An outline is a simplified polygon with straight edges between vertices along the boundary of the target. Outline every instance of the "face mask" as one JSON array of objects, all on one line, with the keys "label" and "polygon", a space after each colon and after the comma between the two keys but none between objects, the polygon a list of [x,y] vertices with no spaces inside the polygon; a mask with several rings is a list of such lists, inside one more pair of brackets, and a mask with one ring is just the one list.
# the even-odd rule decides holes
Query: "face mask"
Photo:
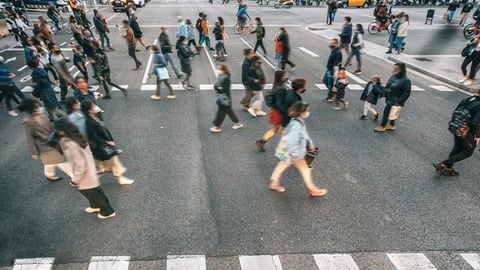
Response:
[{"label": "face mask", "polygon": [[79,110],[80,110],[80,103],[75,103],[77,104],[74,104],[73,108]]},{"label": "face mask", "polygon": [[45,107],[39,107],[37,110],[38,113],[43,115],[44,113],[45,115]]},{"label": "face mask", "polygon": [[304,118],[308,118],[310,116],[310,112],[306,112],[304,116]]},{"label": "face mask", "polygon": [[392,73],[396,75],[400,73],[400,71],[396,70],[395,71],[394,69]]},{"label": "face mask", "polygon": [[329,48],[331,49],[335,49],[335,46],[334,45],[330,45]]},{"label": "face mask", "polygon": [[81,83],[77,83],[77,85],[79,89],[84,91],[88,89],[88,84],[85,82],[79,82]]}]

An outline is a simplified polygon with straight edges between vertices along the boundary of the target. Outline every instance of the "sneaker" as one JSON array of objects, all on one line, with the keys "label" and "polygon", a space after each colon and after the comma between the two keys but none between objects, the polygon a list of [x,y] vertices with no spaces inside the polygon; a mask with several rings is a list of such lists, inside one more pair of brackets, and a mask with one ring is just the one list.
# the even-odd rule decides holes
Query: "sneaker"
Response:
[{"label": "sneaker", "polygon": [[322,101],[326,103],[330,103],[334,101],[332,98],[327,98],[323,100]]},{"label": "sneaker", "polygon": [[187,85],[185,81],[180,81],[181,84],[184,89],[187,90]]},{"label": "sneaker", "polygon": [[212,51],[216,50],[212,47],[208,48]]},{"label": "sneaker", "polygon": [[380,115],[380,112],[377,112],[376,116],[375,114],[375,120],[378,120]]},{"label": "sneaker", "polygon": [[116,50],[112,47],[109,47],[107,48],[111,51],[112,51]]},{"label": "sneaker", "polygon": [[452,168],[445,168],[444,171],[444,175],[449,176],[459,176],[459,173],[455,170]]},{"label": "sneaker", "polygon": [[361,75],[362,73],[362,71],[361,70],[357,70],[353,73],[356,75]]},{"label": "sneaker", "polygon": [[12,110],[8,112],[8,115],[14,117],[18,116],[18,112],[17,114],[14,110]]},{"label": "sneaker", "polygon": [[287,190],[284,187],[277,184],[272,183],[269,185],[269,189],[275,191],[280,192],[284,192]]},{"label": "sneaker", "polygon": [[113,213],[107,216],[104,216],[99,213],[98,213],[97,217],[100,219],[106,219],[110,218],[115,217],[115,216],[116,215],[114,211]]},{"label": "sneaker", "polygon": [[217,54],[213,54],[214,59],[215,58],[219,56]]},{"label": "sneaker", "polygon": [[346,110],[348,108],[349,102],[345,101],[347,102],[344,102],[343,107],[344,105],[344,110]]},{"label": "sneaker", "polygon": [[232,126],[232,129],[236,130],[244,127],[244,124],[240,122],[236,123]]},{"label": "sneaker", "polygon": [[247,105],[243,105],[243,109],[244,111],[248,111],[249,110],[249,106]]},{"label": "sneaker", "polygon": [[391,54],[393,52],[390,50],[386,52],[384,53],[386,54]]},{"label": "sneaker", "polygon": [[156,100],[160,100],[161,98],[161,96],[153,95],[149,97],[151,97],[151,99]]},{"label": "sneaker", "polygon": [[218,133],[222,131],[221,128],[217,127],[213,126],[215,127],[211,127],[210,130],[212,133]]},{"label": "sneaker", "polygon": [[382,126],[379,126],[375,128],[374,131],[377,132],[385,132],[386,130],[386,128]]},{"label": "sneaker", "polygon": [[249,113],[254,117],[256,117],[257,116],[255,112],[254,108],[249,108],[247,109],[248,113]]},{"label": "sneaker", "polygon": [[88,213],[95,213],[100,211],[100,208],[95,208],[87,207],[86,209],[85,207],[85,212]]},{"label": "sneaker", "polygon": [[63,180],[63,177],[61,177],[55,176],[57,177],[53,178],[46,177],[47,180],[52,182],[57,181]]},{"label": "sneaker", "polygon": [[469,79],[465,81],[464,84],[466,86],[471,86],[473,82],[473,80]]},{"label": "sneaker", "polygon": [[167,99],[174,99],[177,97],[174,95],[169,95],[168,94]]},{"label": "sneaker", "polygon": [[110,94],[108,94],[104,96],[103,99],[111,99],[111,98]]},{"label": "sneaker", "polygon": [[463,78],[459,80],[459,83],[464,83],[468,78],[468,76],[464,76]]},{"label": "sneaker", "polygon": [[367,120],[367,116],[363,115],[358,119],[363,120]]},{"label": "sneaker", "polygon": [[351,60],[348,64],[348,66],[352,66],[353,64]]},{"label": "sneaker", "polygon": [[228,55],[226,54],[224,54],[224,57],[228,57]]},{"label": "sneaker", "polygon": [[387,130],[395,130],[395,126],[390,124],[386,124],[388,125],[384,128]]},{"label": "sneaker", "polygon": [[195,87],[191,85],[187,85],[186,90],[195,90],[196,88]]},{"label": "sneaker", "polygon": [[265,116],[268,114],[266,112],[259,110],[261,111],[257,111],[256,114],[258,116]]},{"label": "sneaker", "polygon": [[437,175],[439,175],[440,176],[444,174],[444,169],[446,169],[446,166],[442,163],[433,163],[433,165],[436,171]]},{"label": "sneaker", "polygon": [[310,191],[309,191],[311,196],[322,196],[326,194],[327,192],[327,190],[325,189],[320,189],[316,188],[314,189],[310,189]]},{"label": "sneaker", "polygon": [[129,185],[134,183],[134,180],[124,177],[123,177],[119,179],[119,184],[122,185]]},{"label": "sneaker", "polygon": [[256,145],[259,152],[265,152],[265,148],[264,147],[265,141],[261,140],[259,140],[255,142],[255,146]]},{"label": "sneaker", "polygon": [[290,69],[290,72],[294,72],[297,68],[298,67],[294,66]]},{"label": "sneaker", "polygon": [[342,108],[339,106],[335,106],[334,105],[333,110],[339,110]]}]

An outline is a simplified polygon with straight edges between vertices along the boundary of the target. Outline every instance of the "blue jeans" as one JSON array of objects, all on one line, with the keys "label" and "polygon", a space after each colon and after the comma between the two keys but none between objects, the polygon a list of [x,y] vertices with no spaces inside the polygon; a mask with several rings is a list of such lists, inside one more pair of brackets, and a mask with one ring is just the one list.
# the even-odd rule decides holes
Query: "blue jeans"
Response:
[{"label": "blue jeans", "polygon": [[170,63],[177,77],[179,76],[179,73],[176,65],[173,60],[172,55],[172,53],[166,53],[164,54],[165,60],[167,66],[169,62]]},{"label": "blue jeans", "polygon": [[397,36],[395,42],[395,44],[397,52],[401,52],[399,51],[405,46],[405,42],[404,41],[405,37],[401,37]]},{"label": "blue jeans", "polygon": [[393,50],[391,49],[396,49],[396,44],[395,44],[397,36],[396,32],[395,34],[391,33],[389,36],[389,51]]},{"label": "blue jeans", "polygon": [[455,11],[448,11],[447,22],[450,23],[451,23],[454,16]]},{"label": "blue jeans", "polygon": [[105,38],[107,42],[107,47],[110,48],[111,46],[109,36],[108,37],[107,33],[103,32],[98,32],[100,37],[101,44],[102,50],[105,49],[104,42]]},{"label": "blue jeans", "polygon": [[205,37],[202,32],[199,32],[199,45],[198,45],[200,48],[205,40]]},{"label": "blue jeans", "polygon": [[358,65],[358,70],[361,70],[361,66],[362,62],[361,61],[361,57],[360,48],[351,48],[351,50],[349,56],[348,56],[346,61],[344,65],[345,68],[349,63],[353,56],[356,56],[356,58]]},{"label": "blue jeans", "polygon": [[326,85],[328,89],[327,98],[332,98],[333,96],[332,88],[333,86],[333,70],[327,70],[324,75],[322,82]]}]

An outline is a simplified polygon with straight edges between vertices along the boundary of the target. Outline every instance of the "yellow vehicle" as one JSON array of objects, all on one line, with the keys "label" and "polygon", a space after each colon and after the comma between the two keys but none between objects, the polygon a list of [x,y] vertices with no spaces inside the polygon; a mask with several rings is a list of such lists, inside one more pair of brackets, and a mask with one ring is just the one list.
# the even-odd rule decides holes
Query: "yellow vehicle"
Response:
[{"label": "yellow vehicle", "polygon": [[370,5],[371,7],[372,1],[370,0],[342,0],[337,3],[338,8],[354,7],[358,7],[368,8]]}]

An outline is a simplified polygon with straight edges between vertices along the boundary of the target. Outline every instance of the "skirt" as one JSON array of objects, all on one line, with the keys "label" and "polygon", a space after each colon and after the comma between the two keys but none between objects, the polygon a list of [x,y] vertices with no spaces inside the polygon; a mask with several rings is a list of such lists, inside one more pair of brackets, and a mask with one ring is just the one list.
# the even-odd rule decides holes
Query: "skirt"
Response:
[{"label": "skirt", "polygon": [[282,123],[282,115],[277,109],[273,108],[271,108],[269,116],[269,124],[274,125],[281,125]]}]

